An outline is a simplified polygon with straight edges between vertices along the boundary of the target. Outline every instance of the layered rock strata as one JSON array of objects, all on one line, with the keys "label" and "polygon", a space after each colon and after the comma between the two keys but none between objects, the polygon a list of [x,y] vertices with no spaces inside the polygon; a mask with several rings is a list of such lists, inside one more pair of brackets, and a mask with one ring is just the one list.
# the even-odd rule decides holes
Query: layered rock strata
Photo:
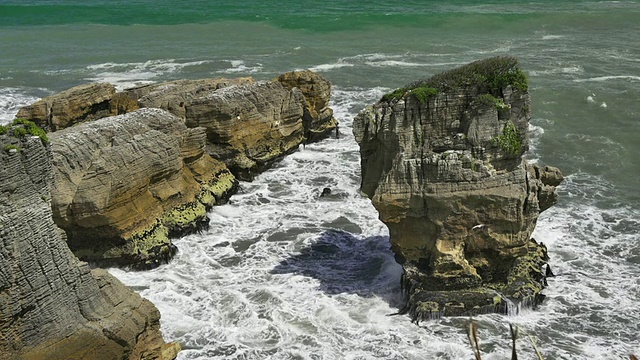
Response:
[{"label": "layered rock strata", "polygon": [[299,89],[286,90],[279,82],[242,82],[238,84],[216,88],[197,86],[186,90],[178,87],[171,89],[161,88],[142,97],[138,100],[142,107],[159,107],[164,108],[183,118],[188,127],[202,127],[206,129],[208,142],[207,149],[211,156],[224,162],[233,173],[242,180],[250,180],[258,173],[283,156],[295,150],[303,140],[303,112],[305,97]]},{"label": "layered rock strata", "polygon": [[[310,71],[288,73],[275,80],[258,82],[251,78],[183,80],[147,85],[117,93],[112,85],[106,83],[82,85],[43,99],[20,110],[16,117],[35,122],[50,131],[54,160],[53,212],[56,223],[68,233],[70,247],[81,259],[102,265],[124,265],[140,268],[153,267],[169,259],[176,251],[169,237],[199,230],[208,225],[207,209],[214,204],[222,202],[236,190],[237,182],[233,174],[243,180],[250,180],[258,173],[308,140],[319,140],[338,126],[329,107],[331,84],[325,79]],[[161,113],[150,109],[165,109]]]},{"label": "layered rock strata", "polygon": [[153,107],[165,109],[183,119],[187,127],[203,127],[207,129],[208,151],[211,156],[224,162],[237,177],[243,180],[250,180],[257,174],[285,155],[294,151],[304,142],[321,140],[338,126],[331,109],[328,105],[331,94],[331,83],[312,71],[297,71],[284,74],[272,81],[256,81],[252,78],[185,80],[144,86],[124,91],[132,98],[137,98],[140,107]]},{"label": "layered rock strata", "polygon": [[298,87],[305,97],[303,119],[304,136],[306,142],[312,142],[324,138],[333,131],[337,129],[338,124],[337,120],[333,117],[333,111],[329,106],[331,95],[331,83],[321,76],[314,72],[308,70],[304,71],[293,71],[282,74],[277,79],[286,89],[291,90]]},{"label": "layered rock strata", "polygon": [[122,94],[117,94],[114,86],[108,83],[93,83],[80,85],[40,100],[19,110],[16,117],[32,121],[47,131],[56,131],[79,123],[121,114],[140,108],[135,101],[129,97]]},{"label": "layered rock strata", "polygon": [[164,343],[159,328],[160,314],[152,304],[127,288],[104,270],[97,269],[91,270],[87,264],[78,260],[71,252],[65,242],[65,234],[53,222],[50,204],[50,193],[52,168],[50,150],[39,137],[17,132],[13,131],[22,125],[16,125],[0,137],[0,250],[0,358],[5,359],[175,359],[180,345]]},{"label": "layered rock strata", "polygon": [[205,151],[206,136],[204,128],[187,128],[179,118],[161,109],[141,109],[136,111],[79,125],[49,134],[52,146],[54,179],[51,204],[55,223],[67,232],[69,246],[79,258],[101,265],[125,265],[141,268],[152,267],[169,259],[177,251],[169,238],[174,235],[208,226],[207,210],[216,203],[224,202],[237,186],[237,181],[223,163],[210,157]]},{"label": "layered rock strata", "polygon": [[555,203],[555,188],[562,180],[562,174],[556,168],[531,165],[522,157],[528,149],[528,126],[531,115],[527,79],[514,58],[499,57],[473,63],[396,90],[361,112],[354,120],[354,134],[360,146],[362,173],[362,191],[370,197],[382,220],[389,227],[391,247],[404,270],[402,284],[408,295],[407,310],[417,320],[445,315],[466,315],[497,311],[504,312],[511,305],[520,303],[532,305],[540,302],[544,279],[543,267],[548,258],[546,248],[531,238],[539,213]]}]

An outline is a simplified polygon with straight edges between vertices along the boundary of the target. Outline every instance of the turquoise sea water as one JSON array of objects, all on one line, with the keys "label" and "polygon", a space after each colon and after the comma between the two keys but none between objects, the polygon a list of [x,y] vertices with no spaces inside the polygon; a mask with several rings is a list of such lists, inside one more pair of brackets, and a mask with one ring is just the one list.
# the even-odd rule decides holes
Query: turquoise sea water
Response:
[{"label": "turquoise sea water", "polygon": [[[296,359],[472,359],[463,330],[466,319],[444,319],[416,326],[403,317],[388,317],[400,304],[398,280],[400,270],[388,249],[387,234],[374,209],[358,192],[359,164],[357,146],[350,134],[351,119],[358,111],[392,89],[473,60],[504,54],[516,56],[529,76],[533,107],[531,159],[560,167],[567,176],[558,205],[542,215],[534,236],[549,245],[552,267],[560,276],[550,281],[546,302],[536,311],[525,310],[508,316],[488,315],[479,318],[484,359],[501,359],[509,357],[508,323],[514,323],[535,339],[546,359],[621,359],[631,352],[640,353],[640,136],[640,1],[405,1],[401,3],[388,1],[242,1],[0,1],[0,123],[9,122],[19,107],[52,93],[89,81],[110,81],[120,89],[139,84],[182,78],[253,76],[265,80],[294,69],[313,69],[334,83],[334,106],[344,136],[302,149],[251,183],[247,183],[230,204],[213,209],[211,231],[176,240],[181,252],[172,263],[150,272],[132,273],[113,269],[114,274],[153,301],[162,312],[165,338],[186,344],[181,358]],[[317,189],[330,185],[338,195],[330,201],[316,201]],[[520,341],[522,358],[535,358],[526,337]]]}]

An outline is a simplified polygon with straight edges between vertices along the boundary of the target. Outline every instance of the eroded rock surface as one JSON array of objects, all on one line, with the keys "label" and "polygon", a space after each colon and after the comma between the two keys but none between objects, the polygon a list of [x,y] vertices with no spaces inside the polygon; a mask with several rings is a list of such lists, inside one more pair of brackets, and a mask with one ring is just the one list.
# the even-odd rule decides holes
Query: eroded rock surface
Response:
[{"label": "eroded rock surface", "polygon": [[465,315],[506,310],[509,303],[535,304],[540,301],[544,280],[543,266],[547,260],[546,248],[531,238],[539,213],[556,202],[555,188],[563,179],[557,168],[532,166],[522,157],[528,148],[528,126],[530,118],[530,100],[525,76],[514,58],[493,58],[471,64],[397,90],[361,112],[354,121],[354,134],[360,146],[362,170],[362,191],[369,196],[389,230],[392,249],[404,270],[402,282],[408,294],[407,310],[416,320],[444,315]]},{"label": "eroded rock surface", "polygon": [[137,109],[138,105],[135,101],[121,94],[117,94],[114,86],[108,83],[91,83],[77,86],[62,92],[52,95],[20,109],[15,117],[26,119],[34,122],[40,127],[48,131],[57,131],[81,122],[89,121],[101,118],[125,113]]},{"label": "eroded rock surface", "polygon": [[338,124],[337,120],[333,116],[333,110],[328,106],[331,98],[331,84],[328,80],[314,72],[307,70],[305,71],[293,71],[282,74],[277,79],[285,88],[291,90],[296,87],[301,90],[305,97],[303,120],[304,135],[307,142],[315,141],[326,137],[329,133],[337,128]]},{"label": "eroded rock surface", "polygon": [[180,119],[162,109],[141,109],[133,112],[82,124],[49,134],[52,146],[54,179],[51,204],[55,223],[67,232],[69,246],[79,258],[103,265],[128,265],[140,268],[151,267],[168,260],[176,251],[170,240],[171,235],[208,226],[207,210],[215,204],[226,200],[235,190],[238,183],[223,163],[212,158],[205,152],[206,134],[203,128],[188,129]]},{"label": "eroded rock surface", "polygon": [[290,91],[277,82],[257,82],[252,84],[228,86],[202,95],[192,101],[186,110],[186,123],[188,127],[200,126],[206,128],[208,140],[208,151],[211,156],[224,162],[235,175],[244,180],[250,180],[258,173],[283,156],[296,150],[303,140],[303,127],[302,122],[304,99],[302,92],[296,88]]},{"label": "eroded rock surface", "polygon": [[11,136],[11,132],[0,136],[0,266],[0,359],[156,359],[165,360],[174,359],[179,349],[179,344],[165,344],[159,329],[159,313],[153,305],[129,289],[104,270],[91,269],[72,254],[64,240],[64,233],[53,222],[50,204],[50,192],[52,171],[50,151],[38,137],[22,136],[21,140]]}]

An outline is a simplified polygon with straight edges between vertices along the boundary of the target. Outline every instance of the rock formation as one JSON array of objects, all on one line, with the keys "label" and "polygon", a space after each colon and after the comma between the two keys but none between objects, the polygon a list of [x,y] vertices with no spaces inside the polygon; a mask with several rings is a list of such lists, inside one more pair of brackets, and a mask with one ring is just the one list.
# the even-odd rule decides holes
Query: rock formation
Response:
[{"label": "rock formation", "polygon": [[73,125],[77,123],[94,120],[99,118],[121,114],[137,109],[138,105],[128,97],[117,94],[114,86],[108,83],[83,84],[57,94],[52,95],[20,109],[16,117],[32,121],[42,128],[48,131],[56,131]]},{"label": "rock formation", "polygon": [[250,180],[274,161],[295,150],[303,140],[303,127],[302,123],[304,100],[304,96],[299,89],[287,90],[278,82],[243,82],[214,89],[209,86],[196,86],[191,88],[177,87],[169,89],[162,87],[140,98],[139,103],[143,106],[164,108],[183,118],[187,127],[205,127],[208,140],[207,150],[211,156],[224,162],[234,174],[243,180]]},{"label": "rock formation", "polygon": [[315,141],[326,137],[329,133],[337,128],[337,122],[333,115],[333,110],[329,107],[329,103],[331,96],[331,83],[316,73],[308,70],[304,71],[294,71],[282,74],[277,79],[286,89],[290,90],[297,88],[301,90],[305,97],[303,120],[304,135],[307,142]]},{"label": "rock formation", "polygon": [[312,71],[297,71],[287,73],[272,81],[256,82],[253,78],[185,80],[144,86],[124,91],[130,98],[137,98],[140,107],[153,107],[165,109],[183,119],[188,127],[203,127],[207,129],[208,149],[211,156],[225,162],[234,175],[243,180],[250,180],[257,174],[285,155],[296,150],[303,141],[314,141],[326,137],[337,125],[332,109],[328,107],[331,94],[331,83]]},{"label": "rock formation", "polygon": [[52,145],[54,179],[51,204],[55,223],[67,232],[69,246],[80,259],[103,265],[129,265],[139,268],[152,267],[169,259],[176,252],[168,237],[173,234],[208,226],[207,210],[215,204],[226,200],[238,183],[225,166],[205,153],[206,134],[203,128],[188,129],[179,118],[161,109],[141,109],[130,113],[82,124],[49,134]]},{"label": "rock formation", "polygon": [[53,216],[56,224],[67,232],[71,249],[80,259],[103,265],[125,265],[140,268],[152,267],[169,259],[177,251],[168,238],[208,226],[207,210],[213,205],[224,201],[235,191],[237,183],[233,174],[243,180],[250,180],[275,161],[298,148],[304,141],[321,139],[338,125],[329,106],[331,85],[327,80],[310,71],[284,73],[279,79],[258,82],[251,78],[183,80],[142,86],[116,93],[114,87],[107,83],[82,85],[43,99],[20,110],[16,118],[32,121],[51,131],[54,172],[52,195]]},{"label": "rock formation", "polygon": [[26,133],[24,125],[17,124],[9,128],[0,128],[0,241],[0,359],[157,359],[164,360],[174,359],[179,349],[178,344],[165,344],[159,329],[159,312],[152,304],[127,288],[104,270],[97,269],[91,270],[87,264],[78,260],[66,245],[63,232],[53,222],[50,204],[50,193],[52,168],[49,149],[40,138]]},{"label": "rock formation", "polygon": [[362,173],[362,191],[370,197],[382,220],[389,227],[391,247],[404,270],[402,284],[408,295],[407,311],[417,320],[444,315],[465,315],[496,311],[505,312],[509,305],[521,303],[533,305],[540,301],[544,280],[543,266],[547,260],[546,247],[530,238],[539,213],[555,203],[555,188],[563,179],[557,168],[530,165],[523,157],[528,148],[528,128],[530,117],[530,98],[527,89],[527,79],[514,58],[499,57],[476,62],[410,85],[384,96],[378,103],[363,110],[354,120],[354,134],[360,146]]}]

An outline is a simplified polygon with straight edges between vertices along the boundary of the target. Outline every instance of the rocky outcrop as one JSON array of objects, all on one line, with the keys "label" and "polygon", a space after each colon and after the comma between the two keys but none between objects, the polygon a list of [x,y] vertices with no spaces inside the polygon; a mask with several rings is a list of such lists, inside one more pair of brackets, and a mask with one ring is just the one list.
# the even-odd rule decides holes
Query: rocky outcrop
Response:
[{"label": "rocky outcrop", "polygon": [[128,97],[116,93],[114,86],[108,83],[83,84],[57,94],[52,95],[20,109],[15,117],[32,121],[42,128],[48,131],[56,131],[78,123],[129,112],[138,108],[137,103]]},{"label": "rocky outcrop", "polygon": [[259,172],[281,157],[295,150],[303,140],[303,129],[302,122],[304,102],[304,96],[299,89],[287,90],[278,82],[243,82],[233,85],[216,88],[197,86],[185,93],[179,86],[168,90],[161,86],[159,95],[156,90],[139,99],[141,106],[160,106],[182,117],[188,127],[205,127],[208,139],[208,151],[211,156],[224,162],[235,175],[244,180],[250,180]]},{"label": "rocky outcrop", "polygon": [[32,121],[48,131],[57,131],[83,122],[131,112],[141,107],[165,109],[178,117],[190,128],[201,127],[206,128],[209,155],[225,163],[239,179],[249,180],[285,155],[294,151],[304,142],[317,141],[329,135],[337,126],[332,109],[328,106],[331,94],[331,85],[329,81],[312,71],[294,71],[282,75],[275,80],[258,82],[252,78],[180,80],[141,86],[116,93],[114,86],[107,83],[81,85],[60,93],[45,98],[19,110],[17,117]]},{"label": "rocky outcrop", "polygon": [[528,126],[530,118],[530,102],[526,77],[514,58],[500,57],[477,62],[394,91],[360,113],[354,120],[354,134],[360,146],[362,173],[362,191],[369,196],[389,230],[392,249],[404,270],[402,284],[409,297],[406,310],[417,320],[442,315],[465,315],[504,310],[513,303],[535,304],[540,301],[544,280],[543,266],[547,260],[546,248],[531,238],[539,213],[555,203],[555,187],[563,180],[559,170],[551,167],[542,168],[530,164],[522,157],[528,148]]},{"label": "rocky outcrop", "polygon": [[331,96],[331,84],[328,80],[314,72],[308,70],[304,71],[293,71],[282,74],[277,79],[286,89],[290,90],[297,88],[301,90],[305,97],[303,120],[304,135],[307,142],[315,141],[326,137],[329,133],[337,128],[338,124],[337,120],[333,116],[333,110],[329,107],[329,103]]},{"label": "rocky outcrop", "polygon": [[125,91],[129,96],[138,98],[140,106],[166,109],[184,120],[187,127],[203,127],[207,129],[208,149],[211,156],[224,162],[237,177],[243,180],[250,180],[257,174],[285,155],[296,150],[301,143],[326,137],[338,125],[328,104],[331,93],[331,85],[327,80],[310,71],[284,73],[277,80],[257,82],[251,78],[187,80],[145,86]]},{"label": "rocky outcrop", "polygon": [[7,133],[0,135],[0,277],[0,359],[174,359],[179,349],[179,344],[165,344],[159,329],[159,312],[152,304],[127,288],[104,270],[97,269],[91,270],[87,264],[78,260],[66,245],[63,232],[53,222],[50,204],[50,193],[52,168],[49,149],[41,139],[15,130],[23,125],[14,125]]},{"label": "rocky outcrop", "polygon": [[161,109],[142,109],[123,115],[97,120],[88,124],[82,124],[49,134],[52,145],[54,179],[51,204],[55,223],[67,232],[69,246],[80,259],[103,265],[125,265],[140,268],[152,267],[169,259],[177,251],[170,241],[170,236],[208,226],[207,210],[215,204],[225,201],[234,190],[238,183],[222,162],[212,159],[205,151],[206,134],[203,128],[188,129],[179,118]]},{"label": "rocky outcrop", "polygon": [[55,223],[67,232],[69,246],[79,258],[100,265],[122,265],[143,268],[156,266],[172,257],[176,250],[169,239],[173,236],[199,230],[208,225],[207,210],[213,205],[224,201],[235,191],[237,182],[233,174],[243,180],[250,180],[257,174],[285,155],[296,150],[307,136],[317,140],[328,134],[337,124],[328,105],[331,86],[327,80],[314,73],[308,71],[287,73],[278,80],[258,82],[251,78],[183,80],[141,86],[116,93],[113,86],[107,83],[82,85],[46,98],[20,110],[17,117],[36,122],[51,131],[54,172],[52,204]]}]

